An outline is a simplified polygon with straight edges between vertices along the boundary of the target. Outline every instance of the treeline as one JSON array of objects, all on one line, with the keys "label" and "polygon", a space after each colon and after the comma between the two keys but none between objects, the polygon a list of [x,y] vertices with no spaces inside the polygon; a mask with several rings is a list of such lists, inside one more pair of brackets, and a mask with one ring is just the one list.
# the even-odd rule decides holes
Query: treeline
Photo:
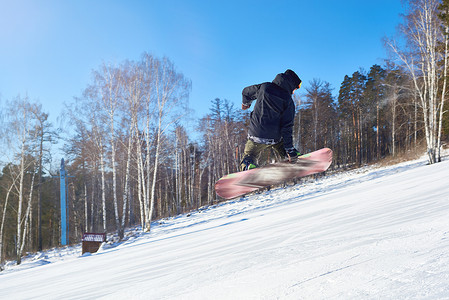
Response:
[{"label": "treeline", "polygon": [[[152,221],[190,211],[219,201],[215,195],[214,184],[223,175],[237,171],[246,140],[249,113],[233,106],[241,98],[231,101],[217,98],[208,103],[210,112],[198,121],[199,140],[193,140],[184,120],[189,117],[188,100],[191,84],[169,59],[156,57],[145,52],[139,61],[126,61],[118,65],[104,64],[94,71],[92,80],[81,95],[67,109],[72,128],[69,134],[62,134],[53,128],[42,108],[25,97],[18,97],[7,103],[0,134],[5,160],[0,179],[0,260],[16,258],[18,264],[24,252],[49,248],[59,244],[60,228],[59,183],[57,170],[46,170],[49,161],[56,161],[50,147],[55,141],[63,139],[68,178],[67,194],[69,217],[69,242],[79,242],[83,232],[115,232],[123,239],[125,227],[140,225],[143,231],[150,231]],[[408,41],[402,49],[393,41],[387,40],[385,45],[395,54],[385,66],[373,65],[367,72],[360,70],[344,78],[336,96],[329,83],[316,79],[311,80],[294,98],[297,110],[294,131],[294,143],[298,150],[304,153],[324,147],[331,147],[335,152],[333,168],[347,168],[377,161],[383,158],[418,149],[427,148],[430,164],[439,161],[442,142],[448,139],[449,126],[446,79],[448,51],[447,4],[434,0],[412,1],[404,25],[404,38]],[[425,25],[432,26],[434,36],[414,40],[418,34],[431,34],[420,27],[420,14],[434,17]],[[418,41],[429,41],[428,45],[421,45]]]},{"label": "treeline", "polygon": [[372,162],[390,155],[395,157],[398,153],[416,149],[423,144],[424,129],[422,113],[416,98],[410,87],[410,80],[407,75],[398,68],[384,68],[374,64],[366,74],[362,71],[356,71],[350,76],[345,76],[340,88],[337,100],[333,97],[329,83],[314,79],[306,90],[305,100],[298,100],[300,107],[298,114],[298,148],[305,152],[326,146],[334,149],[336,165],[341,166],[361,165]]}]

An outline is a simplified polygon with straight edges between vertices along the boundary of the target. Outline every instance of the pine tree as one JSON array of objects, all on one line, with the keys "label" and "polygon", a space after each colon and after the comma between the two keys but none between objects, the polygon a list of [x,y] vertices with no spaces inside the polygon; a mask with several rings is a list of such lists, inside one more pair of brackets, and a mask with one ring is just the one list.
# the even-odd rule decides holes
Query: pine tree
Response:
[{"label": "pine tree", "polygon": [[375,133],[376,137],[375,142],[375,155],[376,159],[379,159],[381,155],[381,124],[382,120],[381,119],[382,101],[384,97],[384,89],[383,81],[385,77],[386,73],[382,67],[378,65],[373,65],[370,70],[367,76],[366,86],[365,91],[365,98],[366,106],[369,112],[369,120],[374,122],[369,122],[368,126],[375,129]]},{"label": "pine tree", "polygon": [[352,74],[352,77],[346,76],[341,86],[338,101],[341,112],[341,117],[343,118],[345,131],[343,134],[347,140],[347,152],[349,157],[351,152],[354,154],[353,159],[356,163],[361,164],[362,160],[361,161],[362,137],[361,132],[362,124],[361,120],[362,116],[362,106],[366,80],[366,76],[357,71]]}]

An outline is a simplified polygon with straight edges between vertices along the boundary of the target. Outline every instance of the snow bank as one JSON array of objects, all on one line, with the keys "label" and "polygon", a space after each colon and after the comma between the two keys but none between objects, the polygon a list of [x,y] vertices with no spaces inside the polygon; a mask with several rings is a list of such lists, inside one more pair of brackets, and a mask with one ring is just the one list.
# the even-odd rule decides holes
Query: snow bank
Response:
[{"label": "snow bank", "polygon": [[81,257],[80,247],[63,250],[59,257],[57,251],[26,259],[20,267],[10,267],[0,274],[0,295],[6,299],[46,298],[83,299],[96,298],[121,299],[125,297],[132,299],[338,299],[449,299],[449,161],[427,166],[423,159],[380,169],[367,168],[285,188],[281,188],[204,209],[191,214],[164,220],[152,227],[152,232],[111,247],[103,247],[99,253]]}]

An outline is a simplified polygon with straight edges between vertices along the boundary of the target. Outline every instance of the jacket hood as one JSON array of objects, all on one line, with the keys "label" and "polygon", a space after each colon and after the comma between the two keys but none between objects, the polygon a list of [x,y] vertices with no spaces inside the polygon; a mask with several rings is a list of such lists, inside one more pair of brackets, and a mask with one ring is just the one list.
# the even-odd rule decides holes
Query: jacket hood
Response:
[{"label": "jacket hood", "polygon": [[282,73],[278,74],[272,82],[277,85],[286,90],[291,94],[292,94],[294,89],[298,88],[299,84],[302,82],[301,80],[295,72],[289,69]]}]

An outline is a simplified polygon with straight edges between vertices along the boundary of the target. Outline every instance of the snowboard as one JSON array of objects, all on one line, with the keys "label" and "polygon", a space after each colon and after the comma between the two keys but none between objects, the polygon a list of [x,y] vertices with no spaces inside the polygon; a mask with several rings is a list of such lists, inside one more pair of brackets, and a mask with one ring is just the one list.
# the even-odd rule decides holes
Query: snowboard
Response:
[{"label": "snowboard", "polygon": [[275,185],[294,178],[302,177],[326,171],[332,162],[333,151],[327,147],[313,152],[299,156],[295,163],[291,163],[287,161],[278,162],[257,168],[225,175],[216,182],[215,187],[216,194],[221,197],[227,199],[235,198],[268,186]]}]

